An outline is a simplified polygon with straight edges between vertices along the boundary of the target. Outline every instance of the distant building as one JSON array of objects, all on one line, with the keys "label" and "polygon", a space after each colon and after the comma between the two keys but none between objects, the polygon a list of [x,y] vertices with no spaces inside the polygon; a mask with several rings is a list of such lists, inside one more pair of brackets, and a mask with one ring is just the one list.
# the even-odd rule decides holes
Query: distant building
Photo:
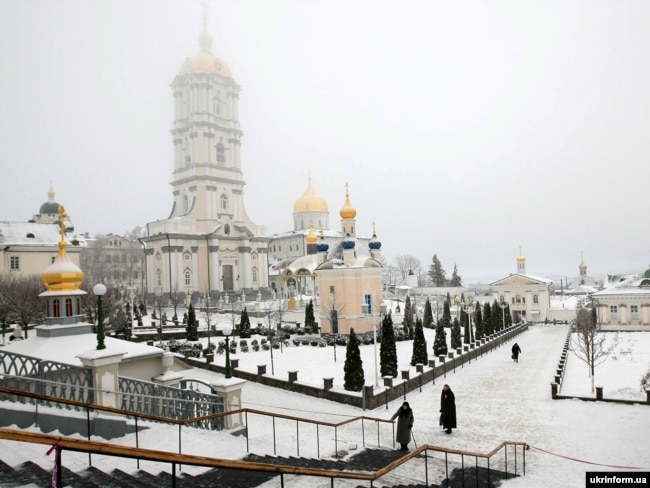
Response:
[{"label": "distant building", "polygon": [[603,289],[591,295],[592,302],[597,311],[597,320],[600,325],[607,326],[622,326],[626,327],[633,326],[650,326],[650,268],[643,273],[628,275],[609,275]]},{"label": "distant building", "polygon": [[552,280],[531,275],[526,272],[526,259],[522,254],[520,249],[519,255],[516,259],[518,272],[491,283],[494,299],[500,302],[504,301],[509,304],[513,322],[540,322],[546,320],[551,306],[550,291]]},{"label": "distant building", "polygon": [[2,253],[0,264],[0,274],[10,274],[14,276],[24,276],[38,274],[45,268],[54,262],[59,250],[59,245],[62,237],[68,247],[68,253],[70,260],[78,266],[80,262],[80,254],[86,240],[79,238],[74,234],[74,228],[67,214],[63,212],[65,222],[64,235],[60,235],[61,231],[59,225],[61,205],[54,201],[55,194],[51,186],[48,195],[48,201],[42,204],[39,211],[29,222],[16,222],[0,221],[0,249]]},{"label": "distant building", "polygon": [[133,299],[142,296],[144,289],[145,276],[144,271],[144,256],[141,244],[137,241],[130,240],[118,235],[110,233],[92,238],[86,238],[87,244],[81,254],[81,267],[86,271],[86,281],[92,285],[100,282],[120,290],[124,297]]}]

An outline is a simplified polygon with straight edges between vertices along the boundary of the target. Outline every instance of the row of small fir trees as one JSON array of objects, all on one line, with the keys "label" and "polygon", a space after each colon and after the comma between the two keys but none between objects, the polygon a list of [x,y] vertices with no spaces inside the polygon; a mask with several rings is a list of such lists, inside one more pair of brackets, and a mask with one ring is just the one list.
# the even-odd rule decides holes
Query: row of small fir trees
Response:
[{"label": "row of small fir trees", "polygon": [[[508,304],[503,311],[496,299],[492,305],[488,301],[482,305],[477,301],[474,307],[474,312],[470,325],[470,315],[462,309],[460,317],[451,318],[451,300],[448,294],[443,307],[443,313],[436,325],[433,352],[434,356],[446,355],[448,350],[446,329],[450,329],[451,336],[450,345],[454,350],[494,333],[513,325]],[[413,341],[412,355],[410,363],[413,367],[417,364],[428,364],[427,344],[424,334],[424,328],[434,328],[434,320],[429,299],[426,300],[422,319],[415,314],[415,309],[407,295],[403,323],[406,338]],[[383,317],[380,335],[380,372],[382,376],[398,377],[398,365],[395,335],[391,313],[390,312]],[[347,345],[344,369],[344,388],[349,391],[361,391],[365,383],[364,371],[359,347],[360,341],[352,328]],[[461,323],[464,329],[461,335]]]}]

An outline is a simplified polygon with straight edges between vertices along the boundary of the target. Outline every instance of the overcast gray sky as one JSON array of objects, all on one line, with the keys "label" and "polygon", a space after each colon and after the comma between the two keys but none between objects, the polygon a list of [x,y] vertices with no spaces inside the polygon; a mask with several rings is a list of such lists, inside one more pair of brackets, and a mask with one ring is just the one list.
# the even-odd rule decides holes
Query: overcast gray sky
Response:
[{"label": "overcast gray sky", "polygon": [[[348,181],[359,234],[370,235],[374,221],[388,261],[401,254],[415,255],[426,268],[435,252],[450,274],[455,262],[464,279],[491,281],[517,270],[515,260],[521,245],[529,274],[552,276],[577,276],[582,251],[590,275],[643,271],[650,262],[648,132],[650,125],[650,1],[566,1],[209,0],[209,29],[213,37],[213,52],[230,66],[235,80],[241,85],[240,120],[244,134],[242,152],[247,212],[256,223],[267,226],[268,234],[291,230],[293,203],[305,191],[309,171],[315,191],[329,202],[331,228],[337,228]],[[185,58],[197,54],[202,12],[199,0],[1,0],[0,5],[0,102],[1,220],[25,221],[38,211],[52,181],[58,202],[66,206],[78,232],[120,233],[170,215],[171,195],[173,101],[170,84]]]}]

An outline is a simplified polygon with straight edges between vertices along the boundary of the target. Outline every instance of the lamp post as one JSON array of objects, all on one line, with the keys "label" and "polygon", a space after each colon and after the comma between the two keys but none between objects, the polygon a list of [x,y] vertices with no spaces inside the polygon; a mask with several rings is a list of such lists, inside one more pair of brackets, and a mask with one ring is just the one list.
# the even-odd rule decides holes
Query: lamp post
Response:
[{"label": "lamp post", "polygon": [[229,338],[232,333],[233,329],[228,325],[223,328],[223,333],[226,338],[226,351],[225,378],[228,379],[232,377],[231,373],[231,369],[229,351]]},{"label": "lamp post", "polygon": [[460,305],[461,301],[460,296],[456,295],[454,299],[454,301],[456,305],[457,314],[457,318],[459,321],[460,315]]},{"label": "lamp post", "polygon": [[103,315],[102,296],[107,292],[107,288],[104,284],[98,283],[93,288],[93,292],[97,298],[97,350],[102,350],[106,348],[104,341],[105,338],[103,322]]},{"label": "lamp post", "polygon": [[386,311],[386,305],[381,304],[379,316],[372,315],[372,313],[369,313],[369,307],[367,303],[362,304],[362,310],[364,314],[370,318],[373,328],[373,353],[374,359],[375,381],[375,387],[378,388],[379,386],[379,371],[378,366],[377,343],[377,338],[376,329],[378,324],[381,320]]},{"label": "lamp post", "polygon": [[499,305],[502,310],[502,330],[505,330],[505,310],[507,306],[507,304],[503,299],[499,304]]}]

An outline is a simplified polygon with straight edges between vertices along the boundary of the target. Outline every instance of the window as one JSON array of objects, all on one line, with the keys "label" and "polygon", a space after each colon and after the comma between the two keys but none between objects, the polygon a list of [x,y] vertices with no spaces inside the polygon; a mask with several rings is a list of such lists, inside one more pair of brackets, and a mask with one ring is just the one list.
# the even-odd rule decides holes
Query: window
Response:
[{"label": "window", "polygon": [[52,257],[51,258],[51,263],[54,263],[56,259],[56,257],[54,256]]},{"label": "window", "polygon": [[520,303],[522,302],[521,297],[522,296],[518,295],[516,297],[516,303]]},{"label": "window", "polygon": [[522,304],[525,304],[526,302],[525,297],[522,297]]},{"label": "window", "polygon": [[10,270],[19,270],[20,268],[20,261],[19,256],[11,256],[10,259]]},{"label": "window", "polygon": [[611,319],[616,320],[618,320],[618,307],[615,305],[611,305],[610,308],[610,313]]},{"label": "window", "polygon": [[502,303],[505,303],[505,296],[503,295],[501,295],[499,300],[501,304]]},{"label": "window", "polygon": [[126,263],[127,262],[127,258],[126,254],[122,254],[121,257],[121,261],[122,263]]},{"label": "window", "polygon": [[538,295],[533,295],[533,302],[534,304],[538,304],[539,302]]},{"label": "window", "polygon": [[367,306],[368,310],[368,314],[371,315],[373,314],[372,301],[372,295],[370,294],[365,294],[364,297],[364,301]]},{"label": "window", "polygon": [[65,303],[66,307],[66,315],[67,317],[71,317],[73,315],[72,300],[71,298],[67,298]]},{"label": "window", "polygon": [[330,294],[333,295],[335,294],[335,288],[334,286],[330,286]]},{"label": "window", "polygon": [[222,194],[220,198],[220,207],[222,211],[227,211],[228,209],[228,197],[224,194]]},{"label": "window", "polygon": [[185,286],[190,286],[192,283],[191,275],[191,271],[189,270],[185,270],[184,274],[184,278]]},{"label": "window", "polygon": [[158,287],[162,286],[161,272],[162,271],[158,270],[156,272],[156,279],[157,285]]},{"label": "window", "polygon": [[630,307],[631,315],[631,319],[634,320],[639,320],[638,305],[631,305]]},{"label": "window", "polygon": [[184,257],[183,255],[184,260],[188,261],[191,260],[191,256],[190,253],[184,253]]},{"label": "window", "polygon": [[224,143],[220,142],[216,144],[216,159],[218,163],[224,163],[225,161],[225,148]]},{"label": "window", "polygon": [[225,224],[224,229],[224,234],[229,235],[230,233],[230,226],[229,224]]},{"label": "window", "polygon": [[60,309],[60,300],[58,299],[54,299],[53,302],[53,317],[60,317],[61,312]]},{"label": "window", "polygon": [[253,282],[257,282],[257,271],[258,270],[254,269],[252,271],[252,278]]}]

